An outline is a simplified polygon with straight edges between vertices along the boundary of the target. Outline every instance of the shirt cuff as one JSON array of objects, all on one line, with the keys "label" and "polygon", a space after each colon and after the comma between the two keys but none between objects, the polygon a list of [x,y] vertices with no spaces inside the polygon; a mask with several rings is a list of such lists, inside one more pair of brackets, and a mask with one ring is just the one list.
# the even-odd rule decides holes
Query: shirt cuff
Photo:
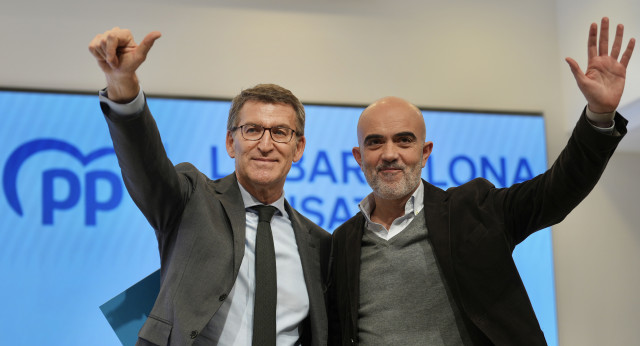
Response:
[{"label": "shirt cuff", "polygon": [[[586,115],[589,122],[592,127],[596,130],[602,133],[609,134],[613,134],[615,127],[615,123],[614,119],[616,112],[615,110],[609,113],[596,113],[591,111],[587,105],[586,110]],[[594,125],[594,122],[611,122],[611,126],[605,128]]]},{"label": "shirt cuff", "polygon": [[106,103],[115,114],[121,116],[128,116],[136,114],[140,112],[144,109],[145,101],[144,94],[141,87],[138,94],[135,99],[130,102],[125,104],[117,103],[107,98],[107,87],[99,91],[99,96],[100,102]]}]

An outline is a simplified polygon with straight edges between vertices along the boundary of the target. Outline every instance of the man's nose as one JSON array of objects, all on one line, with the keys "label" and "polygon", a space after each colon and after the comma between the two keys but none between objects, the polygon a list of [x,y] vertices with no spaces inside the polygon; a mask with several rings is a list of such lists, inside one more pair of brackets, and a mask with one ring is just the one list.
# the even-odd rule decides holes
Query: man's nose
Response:
[{"label": "man's nose", "polygon": [[271,138],[271,134],[270,129],[265,129],[263,135],[260,139],[258,145],[259,150],[263,152],[267,152],[273,149],[274,143],[273,139]]},{"label": "man's nose", "polygon": [[382,152],[381,159],[385,161],[393,161],[397,160],[398,156],[398,152],[396,147],[391,143],[387,143],[382,147]]}]

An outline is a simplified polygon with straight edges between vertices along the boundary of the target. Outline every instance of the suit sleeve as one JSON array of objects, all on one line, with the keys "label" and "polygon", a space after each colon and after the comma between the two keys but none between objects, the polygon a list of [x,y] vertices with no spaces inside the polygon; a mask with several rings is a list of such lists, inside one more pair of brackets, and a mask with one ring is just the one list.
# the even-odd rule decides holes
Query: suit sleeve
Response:
[{"label": "suit sleeve", "polygon": [[143,110],[139,113],[125,117],[117,116],[106,103],[102,102],[101,107],[106,119],[126,188],[133,200],[155,230],[161,233],[170,232],[178,223],[186,201],[193,186],[193,182],[184,175],[178,175],[164,149],[157,126],[146,103]]},{"label": "suit sleeve", "polygon": [[528,181],[514,185],[509,188],[495,190],[489,197],[494,208],[502,212],[512,249],[534,232],[562,221],[588,194],[593,188],[599,179],[619,142],[626,132],[627,121],[620,114],[616,114],[615,123],[619,136],[611,135],[599,132],[587,121],[584,110],[567,144],[550,169],[544,173]]}]

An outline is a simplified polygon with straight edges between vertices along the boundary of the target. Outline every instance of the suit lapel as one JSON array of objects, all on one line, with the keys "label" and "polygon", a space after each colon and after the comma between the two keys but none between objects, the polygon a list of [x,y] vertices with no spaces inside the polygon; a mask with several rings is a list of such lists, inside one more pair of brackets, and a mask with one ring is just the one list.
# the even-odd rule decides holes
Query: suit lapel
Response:
[{"label": "suit lapel", "polygon": [[450,221],[451,217],[450,212],[450,204],[448,200],[448,194],[444,191],[424,181],[425,188],[424,201],[425,211],[425,215],[428,231],[428,236],[430,241],[440,269],[445,281],[451,291],[453,298],[461,312],[462,319],[467,330],[475,344],[482,345],[493,345],[478,325],[474,322],[479,314],[473,314],[473,305],[465,304],[465,299],[460,287],[460,281],[454,269],[454,255],[452,251],[455,247],[459,246],[456,242],[456,235],[452,234]]},{"label": "suit lapel", "polygon": [[424,212],[428,233],[428,237],[430,240],[439,265],[447,281],[452,285],[454,284],[452,255],[451,250],[451,233],[449,221],[449,205],[447,202],[447,193],[440,189],[423,180],[424,188]]},{"label": "suit lapel", "polygon": [[219,199],[224,208],[229,220],[233,234],[234,262],[234,278],[236,277],[240,267],[244,253],[246,225],[246,218],[244,204],[236,178],[235,172],[218,181],[214,186],[216,192],[219,196]]},{"label": "suit lapel", "polygon": [[315,291],[320,285],[316,284],[323,280],[319,277],[320,269],[320,264],[317,251],[311,249],[315,247],[309,234],[309,229],[303,221],[300,218],[299,214],[292,208],[285,199],[285,208],[289,216],[294,233],[296,242],[302,265],[305,282],[309,295],[310,303],[312,303],[312,297],[317,297],[320,293]]},{"label": "suit lapel", "polygon": [[[319,256],[314,241],[310,235],[310,229],[297,212],[289,204],[285,198],[285,209],[289,216],[297,245],[302,267],[309,300],[309,318],[310,324],[304,324],[311,328],[310,332],[303,331],[301,335],[311,335],[314,345],[318,339],[322,335],[323,331],[319,329],[317,321],[322,319],[318,315],[319,312],[325,309],[325,305],[324,296],[322,290],[322,282]],[[327,333],[325,328],[324,333]]]},{"label": "suit lapel", "polygon": [[362,238],[365,224],[364,223],[365,217],[360,213],[354,228],[347,233],[346,238],[345,245],[343,248],[344,253],[342,255],[346,260],[345,264],[347,272],[348,291],[350,306],[349,305],[352,327],[354,331],[357,331],[357,324],[359,300],[359,286],[360,268],[361,246]]}]

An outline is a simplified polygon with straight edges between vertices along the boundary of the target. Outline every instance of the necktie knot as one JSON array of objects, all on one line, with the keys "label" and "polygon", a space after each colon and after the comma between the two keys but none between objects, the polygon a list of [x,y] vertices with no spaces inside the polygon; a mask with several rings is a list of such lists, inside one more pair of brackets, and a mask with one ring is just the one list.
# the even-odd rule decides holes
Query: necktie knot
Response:
[{"label": "necktie knot", "polygon": [[275,207],[266,205],[258,205],[254,207],[258,212],[258,221],[260,222],[264,221],[269,223],[277,210]]}]

